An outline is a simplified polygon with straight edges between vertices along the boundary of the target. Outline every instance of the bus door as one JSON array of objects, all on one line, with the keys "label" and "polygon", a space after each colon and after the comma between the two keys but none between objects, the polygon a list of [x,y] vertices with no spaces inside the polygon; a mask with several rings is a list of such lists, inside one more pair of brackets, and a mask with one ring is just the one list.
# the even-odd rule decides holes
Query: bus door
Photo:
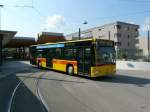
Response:
[{"label": "bus door", "polygon": [[91,57],[91,48],[89,47],[85,47],[87,48],[79,48],[78,61],[78,73],[84,75],[89,75],[90,74],[91,60],[92,60]]},{"label": "bus door", "polygon": [[47,52],[46,62],[46,66],[49,68],[52,68],[52,64],[53,54],[53,49],[48,49]]}]

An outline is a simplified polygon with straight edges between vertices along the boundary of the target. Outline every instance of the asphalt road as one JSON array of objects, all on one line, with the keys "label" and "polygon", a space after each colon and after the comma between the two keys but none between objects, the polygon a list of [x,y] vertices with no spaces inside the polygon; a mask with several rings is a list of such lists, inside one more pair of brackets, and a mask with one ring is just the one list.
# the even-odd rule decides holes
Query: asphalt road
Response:
[{"label": "asphalt road", "polygon": [[[23,71],[17,72],[10,76],[0,80],[0,112],[8,112],[9,103],[12,96],[12,93],[19,82],[23,81],[19,86],[16,91],[13,99],[13,103],[11,108],[12,112],[47,112],[45,111],[52,112],[150,112],[150,72],[136,71],[117,71],[117,75],[114,77],[107,77],[94,79],[90,79],[83,77],[70,76],[60,73],[48,70],[39,70],[30,66],[27,62],[23,63],[23,62],[15,62],[16,68],[27,68]],[[18,63],[22,63],[22,64],[17,67]]]}]

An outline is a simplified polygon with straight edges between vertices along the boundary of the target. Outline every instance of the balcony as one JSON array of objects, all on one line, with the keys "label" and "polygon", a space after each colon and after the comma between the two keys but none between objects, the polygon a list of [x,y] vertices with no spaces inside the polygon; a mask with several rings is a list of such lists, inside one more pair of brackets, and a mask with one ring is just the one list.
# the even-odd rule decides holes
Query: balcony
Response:
[{"label": "balcony", "polygon": [[139,44],[139,38],[136,38],[135,41],[136,44]]},{"label": "balcony", "polygon": [[137,30],[135,33],[135,34],[136,39],[139,35],[139,32]]}]

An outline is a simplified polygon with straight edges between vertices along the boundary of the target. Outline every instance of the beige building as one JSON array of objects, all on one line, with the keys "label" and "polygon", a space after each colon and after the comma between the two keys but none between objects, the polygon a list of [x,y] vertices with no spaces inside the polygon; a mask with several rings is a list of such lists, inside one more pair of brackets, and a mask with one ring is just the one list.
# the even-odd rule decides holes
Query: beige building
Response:
[{"label": "beige building", "polygon": [[143,55],[148,56],[148,38],[144,37],[139,37],[139,46],[138,44],[139,49],[142,49],[143,53]]},{"label": "beige building", "polygon": [[[102,26],[96,27],[89,29],[86,30],[81,32],[81,39],[84,38],[97,38],[109,40],[113,40],[114,41],[116,45],[116,49],[119,50],[124,51],[125,54],[129,56],[130,54],[130,56],[134,56],[136,54],[138,47],[139,42],[138,39],[139,33],[138,28],[139,30],[139,25],[133,24],[118,21],[108,24],[106,24]],[[76,33],[73,33],[66,36],[66,38],[72,38],[72,40],[74,40],[78,39],[79,35],[77,31]]]}]

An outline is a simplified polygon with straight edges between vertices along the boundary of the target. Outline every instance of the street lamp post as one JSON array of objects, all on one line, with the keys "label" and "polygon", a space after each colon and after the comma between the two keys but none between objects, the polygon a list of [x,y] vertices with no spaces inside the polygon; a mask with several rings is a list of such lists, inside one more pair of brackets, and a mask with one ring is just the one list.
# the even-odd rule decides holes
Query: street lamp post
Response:
[{"label": "street lamp post", "polygon": [[150,59],[150,41],[149,43],[150,39],[150,31],[148,29],[148,61],[150,61],[149,57]]},{"label": "street lamp post", "polygon": [[[2,46],[3,36],[4,35],[0,34],[0,67],[2,65],[2,57],[3,59],[2,54]],[[2,68],[0,68],[0,69],[1,69]]]},{"label": "street lamp post", "polygon": [[3,6],[5,5],[0,4],[0,31],[1,29],[2,24],[1,20],[2,16],[1,18],[2,11],[1,13],[1,8],[5,7]]},{"label": "street lamp post", "polygon": [[[3,36],[4,35],[0,34],[0,73],[1,71],[2,59],[2,44]],[[0,4],[0,31],[1,29],[1,7],[2,9],[4,5]]]},{"label": "street lamp post", "polygon": [[79,35],[78,33],[79,37],[79,41],[81,38],[81,29],[79,27]]},{"label": "street lamp post", "polygon": [[[78,31],[79,41],[81,38],[81,28],[79,26],[79,33]],[[88,24],[87,21],[84,21],[83,24]]]}]

